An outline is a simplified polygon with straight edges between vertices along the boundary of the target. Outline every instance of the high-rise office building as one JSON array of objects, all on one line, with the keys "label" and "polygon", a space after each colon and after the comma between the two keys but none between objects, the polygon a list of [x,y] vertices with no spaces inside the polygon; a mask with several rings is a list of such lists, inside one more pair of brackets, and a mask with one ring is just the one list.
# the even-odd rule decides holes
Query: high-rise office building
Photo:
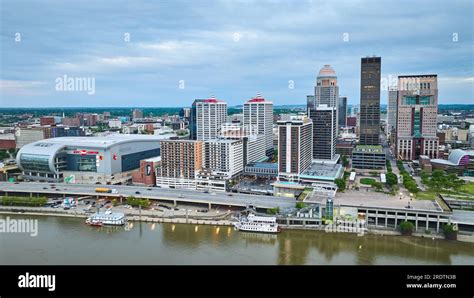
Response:
[{"label": "high-rise office building", "polygon": [[381,70],[381,57],[368,57],[361,59],[361,73],[360,104],[360,115],[359,144],[364,145],[379,145],[380,125],[380,92]]},{"label": "high-rise office building", "polygon": [[316,80],[316,85],[314,89],[314,102],[315,100],[314,106],[322,105],[326,105],[329,107],[337,107],[339,95],[339,88],[337,84],[337,77],[335,72],[333,68],[329,65],[324,65],[324,67],[320,69],[318,76]]},{"label": "high-rise office building", "polygon": [[243,114],[244,125],[247,127],[254,126],[257,130],[257,134],[261,134],[264,135],[265,142],[265,146],[266,154],[269,156],[273,154],[273,103],[264,99],[259,93],[255,98],[251,99],[244,103]]},{"label": "high-rise office building", "polygon": [[397,156],[399,159],[410,160],[418,159],[420,155],[425,155],[431,158],[438,158],[437,118],[438,98],[437,74],[429,74],[427,75],[410,75],[398,77],[398,86],[397,133]]},{"label": "high-rise office building", "polygon": [[398,91],[396,87],[390,87],[388,91],[388,95],[387,124],[387,133],[389,134],[396,129],[397,117],[397,109]]},{"label": "high-rise office building", "polygon": [[334,107],[328,107],[325,105],[320,105],[313,109],[309,109],[309,117],[311,118],[313,125],[313,135],[312,158],[318,160],[336,160],[336,149],[335,151],[337,135],[337,121]]},{"label": "high-rise office building", "polygon": [[312,140],[313,128],[311,120],[306,117],[294,118],[288,121],[278,121],[278,166],[279,178],[290,181],[296,181],[299,179],[299,175],[311,165],[312,157]]},{"label": "high-rise office building", "polygon": [[191,110],[191,120],[190,127],[191,133],[190,137],[194,140],[206,140],[218,138],[219,130],[222,124],[226,122],[227,114],[227,103],[213,97],[209,99],[196,99],[193,103]]},{"label": "high-rise office building", "polygon": [[308,108],[308,115],[311,119],[313,124],[313,132],[312,136],[313,140],[312,158],[318,160],[334,160],[338,157],[335,154],[335,148],[337,136],[338,119],[337,116],[338,114],[339,88],[337,84],[337,77],[333,68],[329,65],[325,65],[321,69],[316,80],[315,92],[315,96],[307,96]]},{"label": "high-rise office building", "polygon": [[387,122],[386,133],[389,138],[390,142],[390,146],[392,147],[392,150],[394,150],[396,142],[396,134],[397,120],[398,98],[398,91],[396,87],[389,87],[388,94],[388,101],[387,118]]},{"label": "high-rise office building", "polygon": [[347,97],[339,97],[338,104],[338,123],[339,127],[344,127],[346,126],[347,112]]}]

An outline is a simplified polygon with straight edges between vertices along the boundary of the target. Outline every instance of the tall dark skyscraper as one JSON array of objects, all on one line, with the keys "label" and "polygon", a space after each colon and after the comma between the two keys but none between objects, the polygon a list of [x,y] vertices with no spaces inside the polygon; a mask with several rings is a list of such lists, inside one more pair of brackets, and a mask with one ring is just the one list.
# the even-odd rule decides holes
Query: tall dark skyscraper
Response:
[{"label": "tall dark skyscraper", "polygon": [[341,127],[346,126],[347,110],[347,97],[339,97],[338,102],[338,123],[339,127]]},{"label": "tall dark skyscraper", "polygon": [[381,57],[368,57],[361,59],[361,69],[360,112],[360,133],[359,144],[364,145],[379,145],[380,123],[380,92],[381,70]]}]

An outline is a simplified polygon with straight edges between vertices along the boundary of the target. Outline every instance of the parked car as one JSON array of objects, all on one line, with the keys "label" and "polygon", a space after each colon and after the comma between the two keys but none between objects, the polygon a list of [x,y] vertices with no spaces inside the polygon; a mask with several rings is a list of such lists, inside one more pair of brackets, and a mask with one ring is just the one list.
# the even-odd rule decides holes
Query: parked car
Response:
[{"label": "parked car", "polygon": [[151,188],[146,189],[149,191],[150,191],[153,189]]},{"label": "parked car", "polygon": [[142,194],[138,191],[136,191],[135,194]]}]

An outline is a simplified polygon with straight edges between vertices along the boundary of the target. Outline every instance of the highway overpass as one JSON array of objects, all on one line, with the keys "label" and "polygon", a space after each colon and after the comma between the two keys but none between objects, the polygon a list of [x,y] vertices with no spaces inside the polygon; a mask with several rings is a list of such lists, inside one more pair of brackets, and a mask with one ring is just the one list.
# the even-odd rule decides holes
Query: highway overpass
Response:
[{"label": "highway overpass", "polygon": [[126,198],[132,196],[177,204],[184,203],[204,204],[210,207],[213,205],[222,206],[226,206],[245,207],[250,204],[265,209],[278,207],[281,209],[295,207],[296,199],[257,195],[252,195],[236,193],[224,193],[220,192],[212,193],[207,193],[195,190],[175,189],[167,189],[154,187],[134,186],[123,186],[119,185],[107,186],[105,187],[118,190],[118,194],[106,193],[98,193],[94,191],[98,187],[104,188],[103,185],[70,184],[60,183],[56,183],[53,188],[50,183],[22,182],[17,183],[7,182],[0,182],[0,195],[9,195],[13,196],[17,195],[44,196],[86,196]]}]

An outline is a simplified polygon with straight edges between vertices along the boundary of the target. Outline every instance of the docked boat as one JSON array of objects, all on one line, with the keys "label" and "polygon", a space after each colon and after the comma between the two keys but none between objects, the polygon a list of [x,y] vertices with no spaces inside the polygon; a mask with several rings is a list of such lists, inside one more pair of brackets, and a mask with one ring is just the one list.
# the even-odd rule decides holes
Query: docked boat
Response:
[{"label": "docked boat", "polygon": [[127,220],[124,213],[114,212],[113,213],[111,209],[108,209],[104,212],[98,212],[94,214],[93,214],[86,220],[86,224],[93,226],[112,225],[117,226],[124,225],[127,221]]},{"label": "docked boat", "polygon": [[258,216],[252,213],[245,217],[240,217],[238,222],[234,223],[235,230],[253,232],[272,233],[277,233],[281,231],[281,229],[276,221],[276,217]]}]

